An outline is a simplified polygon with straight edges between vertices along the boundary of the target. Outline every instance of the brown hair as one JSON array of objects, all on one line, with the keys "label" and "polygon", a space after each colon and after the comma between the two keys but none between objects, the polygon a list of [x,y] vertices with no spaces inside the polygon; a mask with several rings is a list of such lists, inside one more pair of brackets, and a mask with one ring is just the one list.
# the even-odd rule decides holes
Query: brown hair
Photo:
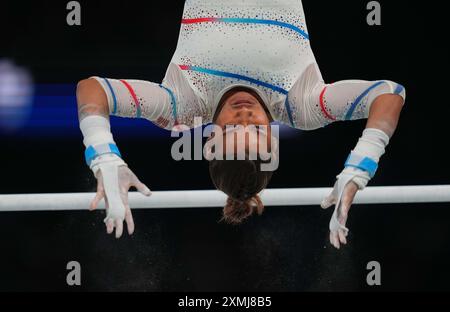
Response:
[{"label": "brown hair", "polygon": [[258,194],[266,188],[272,177],[273,172],[269,172],[261,171],[261,161],[243,160],[212,160],[209,164],[209,169],[211,178],[216,188],[222,191],[229,196],[226,205],[223,210],[223,216],[222,220],[230,224],[239,224],[256,212],[260,215],[264,212],[264,206]]}]

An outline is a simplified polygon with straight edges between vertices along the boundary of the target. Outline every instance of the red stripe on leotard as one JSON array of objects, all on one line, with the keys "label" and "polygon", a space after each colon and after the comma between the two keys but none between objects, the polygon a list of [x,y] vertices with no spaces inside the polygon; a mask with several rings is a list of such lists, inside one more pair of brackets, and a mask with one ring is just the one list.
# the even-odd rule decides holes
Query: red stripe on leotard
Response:
[{"label": "red stripe on leotard", "polygon": [[325,86],[320,95],[320,106],[322,111],[326,118],[327,118],[333,121],[336,121],[336,118],[334,117],[329,113],[328,112],[326,108],[325,103],[324,97],[327,87]]},{"label": "red stripe on leotard", "polygon": [[130,94],[132,97],[136,107],[137,113],[137,117],[141,118],[141,110],[140,103],[134,90],[130,84],[124,80],[119,80],[123,83],[130,93]]}]

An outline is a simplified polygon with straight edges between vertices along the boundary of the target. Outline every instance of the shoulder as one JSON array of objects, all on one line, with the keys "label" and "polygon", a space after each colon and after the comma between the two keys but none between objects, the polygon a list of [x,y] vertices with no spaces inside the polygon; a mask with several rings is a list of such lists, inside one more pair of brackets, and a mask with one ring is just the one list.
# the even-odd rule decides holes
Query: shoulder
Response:
[{"label": "shoulder", "polygon": [[326,85],[323,80],[322,76],[316,63],[310,63],[300,75],[289,91],[286,102],[286,110],[291,112],[292,118],[292,126],[298,129],[305,130],[315,130],[324,127],[332,122],[326,115],[326,110],[324,110],[323,95]]},{"label": "shoulder", "polygon": [[187,126],[191,128],[195,127],[196,122],[194,121],[201,119],[203,124],[210,123],[212,118],[211,109],[208,108],[208,102],[204,97],[191,82],[184,71],[177,65],[173,63],[170,63],[163,81],[161,85],[171,95],[173,112],[176,117],[176,122]]}]

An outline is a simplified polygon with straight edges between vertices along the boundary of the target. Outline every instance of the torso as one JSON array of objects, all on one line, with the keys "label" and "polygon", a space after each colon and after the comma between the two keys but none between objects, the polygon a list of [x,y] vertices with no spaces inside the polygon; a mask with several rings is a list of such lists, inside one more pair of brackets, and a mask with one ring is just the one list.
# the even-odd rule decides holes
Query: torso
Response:
[{"label": "torso", "polygon": [[[281,122],[289,123],[286,98],[289,91],[308,66],[316,62],[311,49],[301,0],[186,0],[180,34],[176,51],[172,59],[164,84],[186,94],[177,98],[178,121],[189,126],[194,117],[204,117],[204,123],[210,123],[220,99],[225,92],[236,86],[247,86],[258,92],[265,102],[274,119]],[[193,90],[183,91],[183,84]]]}]

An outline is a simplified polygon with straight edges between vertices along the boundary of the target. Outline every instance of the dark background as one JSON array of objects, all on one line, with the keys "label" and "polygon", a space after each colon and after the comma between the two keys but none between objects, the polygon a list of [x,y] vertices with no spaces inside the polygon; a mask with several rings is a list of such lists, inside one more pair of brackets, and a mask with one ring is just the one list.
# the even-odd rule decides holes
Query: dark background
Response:
[{"label": "dark background", "polygon": [[[262,217],[255,217],[239,228],[219,223],[221,209],[159,210],[135,211],[136,233],[118,240],[104,234],[103,212],[74,212],[0,213],[0,290],[97,290],[194,291],[410,291],[449,290],[450,270],[450,205],[418,204],[414,205],[383,205],[354,207],[348,224],[351,230],[349,246],[340,251],[333,250],[328,243],[328,225],[332,211],[324,212],[318,207],[268,208]],[[66,26],[66,1],[8,1],[2,1],[0,13],[0,58],[7,58],[31,70],[37,88],[32,118],[25,127],[15,132],[0,132],[0,193],[84,192],[95,190],[95,181],[83,161],[82,139],[77,127],[74,92],[78,80],[94,75],[161,81],[176,45],[183,5],[183,1],[82,1],[82,26]],[[366,1],[330,1],[303,0],[312,46],[326,81],[331,82],[344,79],[393,80],[406,86],[408,97],[401,123],[371,185],[429,185],[450,183],[447,147],[449,114],[447,73],[449,69],[448,32],[445,13],[439,2],[381,1],[383,26],[369,27],[366,23]],[[337,123],[315,132],[288,131],[281,143],[281,164],[269,187],[331,187],[349,152],[354,147],[365,122]],[[206,162],[174,162],[170,156],[171,137],[146,121],[125,122],[114,119],[112,123],[115,138],[128,164],[152,190],[211,189]],[[82,286],[70,289],[66,284],[66,263],[72,260],[80,261],[82,268]],[[366,285],[367,263],[374,259],[382,264],[382,287],[371,288]]]}]

